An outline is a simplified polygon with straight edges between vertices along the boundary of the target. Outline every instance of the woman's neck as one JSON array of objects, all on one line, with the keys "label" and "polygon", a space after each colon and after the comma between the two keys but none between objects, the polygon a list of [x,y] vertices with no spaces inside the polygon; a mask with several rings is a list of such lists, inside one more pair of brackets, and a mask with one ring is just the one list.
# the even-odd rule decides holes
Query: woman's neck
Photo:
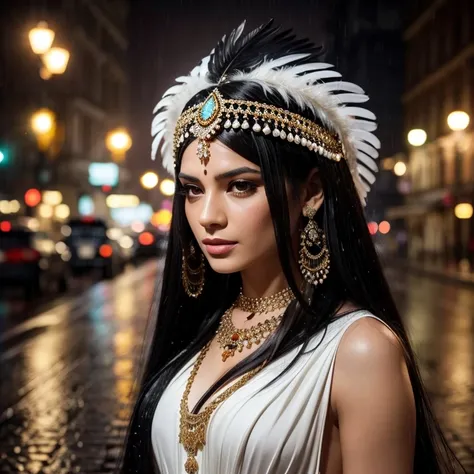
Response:
[{"label": "woman's neck", "polygon": [[273,295],[281,291],[289,286],[287,279],[281,268],[277,269],[266,266],[261,266],[256,271],[255,268],[241,272],[242,284],[242,292],[246,297],[255,298],[260,298]]}]

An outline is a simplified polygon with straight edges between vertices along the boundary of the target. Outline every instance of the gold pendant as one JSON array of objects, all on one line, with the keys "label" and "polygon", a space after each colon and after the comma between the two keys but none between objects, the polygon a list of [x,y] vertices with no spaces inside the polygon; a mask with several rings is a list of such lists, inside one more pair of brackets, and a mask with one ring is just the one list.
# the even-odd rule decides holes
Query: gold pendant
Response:
[{"label": "gold pendant", "polygon": [[205,140],[200,138],[198,141],[197,151],[197,155],[201,162],[202,166],[207,166],[210,156],[210,148],[209,143]]},{"label": "gold pendant", "polygon": [[185,464],[185,470],[187,474],[195,474],[199,471],[199,466],[195,456],[189,454]]}]

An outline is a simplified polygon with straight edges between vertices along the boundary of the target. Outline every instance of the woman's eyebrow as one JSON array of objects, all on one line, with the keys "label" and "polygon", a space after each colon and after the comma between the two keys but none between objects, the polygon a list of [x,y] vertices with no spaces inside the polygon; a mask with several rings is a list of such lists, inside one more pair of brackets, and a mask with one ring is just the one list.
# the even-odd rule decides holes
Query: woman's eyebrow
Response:
[{"label": "woman's eyebrow", "polygon": [[[259,170],[248,167],[242,167],[227,171],[216,176],[215,179],[218,180],[231,178],[245,173],[251,173],[261,175],[261,173]],[[199,178],[180,172],[178,178],[187,180],[191,182],[198,183],[200,182]]]},{"label": "woman's eyebrow", "polygon": [[200,181],[199,179],[193,176],[185,174],[186,173],[179,173],[178,178],[180,179],[184,179],[195,183],[199,183]]},{"label": "woman's eyebrow", "polygon": [[214,178],[217,180],[229,178],[230,178],[246,173],[251,173],[260,175],[261,174],[259,170],[248,167],[242,167],[219,174]]}]

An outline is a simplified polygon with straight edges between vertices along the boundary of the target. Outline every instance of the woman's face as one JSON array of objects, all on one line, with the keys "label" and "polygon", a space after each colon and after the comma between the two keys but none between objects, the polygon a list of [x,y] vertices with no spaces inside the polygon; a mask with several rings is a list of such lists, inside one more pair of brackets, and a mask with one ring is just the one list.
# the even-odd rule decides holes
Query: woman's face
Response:
[{"label": "woman's face", "polygon": [[[279,261],[272,219],[259,166],[249,161],[215,139],[210,145],[211,157],[205,169],[196,155],[197,139],[184,151],[179,179],[185,190],[185,211],[188,222],[199,245],[213,270],[225,274],[244,271],[254,265],[264,265],[268,262]],[[301,212],[301,206],[291,206],[290,217],[292,234],[296,233],[298,219]]]}]

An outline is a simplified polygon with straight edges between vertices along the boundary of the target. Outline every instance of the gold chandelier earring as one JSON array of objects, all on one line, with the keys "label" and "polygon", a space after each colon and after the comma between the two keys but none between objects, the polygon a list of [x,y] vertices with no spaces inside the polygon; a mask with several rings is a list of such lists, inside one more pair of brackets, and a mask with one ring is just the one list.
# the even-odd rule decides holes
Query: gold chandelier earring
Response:
[{"label": "gold chandelier earring", "polygon": [[197,252],[193,244],[191,243],[189,251],[189,255],[186,256],[183,249],[182,264],[182,281],[185,292],[190,297],[196,298],[200,296],[203,290],[205,281],[205,258],[202,252]]},{"label": "gold chandelier earring", "polygon": [[302,232],[300,240],[299,262],[301,273],[307,282],[314,285],[322,284],[327,277],[330,267],[330,259],[329,252],[326,241],[326,237],[323,231],[319,227],[314,219],[316,211],[308,205],[303,208],[303,215],[309,219],[308,223]]}]

